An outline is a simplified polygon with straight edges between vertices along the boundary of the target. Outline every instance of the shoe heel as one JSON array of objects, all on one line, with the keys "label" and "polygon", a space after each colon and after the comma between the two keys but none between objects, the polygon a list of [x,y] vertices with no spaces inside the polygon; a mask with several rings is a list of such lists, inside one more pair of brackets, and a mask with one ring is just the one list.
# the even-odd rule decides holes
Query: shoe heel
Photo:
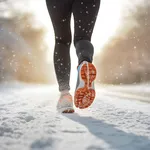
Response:
[{"label": "shoe heel", "polygon": [[96,78],[96,76],[97,72],[95,67],[92,63],[88,63],[88,62],[84,64],[81,68],[80,75],[82,79],[84,82],[84,87],[77,89],[75,93],[75,97],[74,100],[75,106],[81,108],[79,109],[83,109],[89,107],[93,102],[95,98],[96,92],[95,94],[95,90],[93,86],[93,83]]},{"label": "shoe heel", "polygon": [[92,82],[95,80],[97,72],[95,66],[91,63],[86,63],[88,64],[84,64],[81,69],[81,77],[84,82],[85,82],[85,86],[90,87],[88,88],[92,87]]}]

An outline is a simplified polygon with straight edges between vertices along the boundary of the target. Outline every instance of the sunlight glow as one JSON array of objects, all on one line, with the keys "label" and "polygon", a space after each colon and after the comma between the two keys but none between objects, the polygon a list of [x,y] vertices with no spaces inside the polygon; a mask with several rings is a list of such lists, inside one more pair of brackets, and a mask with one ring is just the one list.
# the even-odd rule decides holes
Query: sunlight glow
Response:
[{"label": "sunlight glow", "polygon": [[123,1],[117,0],[104,0],[100,2],[102,3],[101,4],[99,13],[95,27],[93,34],[92,41],[95,47],[95,52],[99,52],[100,50],[108,41],[115,33],[121,22],[120,22],[122,6],[123,6]]}]

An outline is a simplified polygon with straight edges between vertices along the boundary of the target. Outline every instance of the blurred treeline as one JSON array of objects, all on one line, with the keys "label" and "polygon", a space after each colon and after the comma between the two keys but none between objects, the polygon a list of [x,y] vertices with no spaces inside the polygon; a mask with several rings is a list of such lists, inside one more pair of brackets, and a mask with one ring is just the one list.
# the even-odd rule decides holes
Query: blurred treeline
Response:
[{"label": "blurred treeline", "polygon": [[96,63],[98,70],[98,77],[97,79],[99,83],[120,84],[129,84],[146,82],[150,81],[150,2],[145,0],[143,0],[142,3],[136,4],[131,2],[131,4],[129,8],[124,8],[126,9],[121,12],[123,12],[122,17],[120,28],[116,31],[116,35],[112,38],[109,41],[103,48],[103,49],[96,58]]}]

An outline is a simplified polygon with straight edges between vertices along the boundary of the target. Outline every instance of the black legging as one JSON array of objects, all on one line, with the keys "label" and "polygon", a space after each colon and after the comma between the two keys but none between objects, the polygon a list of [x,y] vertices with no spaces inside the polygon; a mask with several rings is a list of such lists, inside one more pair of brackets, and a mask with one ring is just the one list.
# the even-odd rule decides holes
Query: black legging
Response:
[{"label": "black legging", "polygon": [[72,39],[70,25],[71,15],[73,12],[74,20],[74,26],[75,30],[74,37],[74,46],[75,46],[79,64],[83,61],[85,61],[92,62],[94,50],[93,46],[91,43],[91,38],[99,9],[100,4],[100,0],[46,0],[47,5],[53,26],[55,34],[55,42],[54,59],[54,63],[56,75],[59,86],[59,90],[61,91],[66,90],[70,90],[69,81],[70,83],[70,68],[71,64],[70,59],[70,47]]}]

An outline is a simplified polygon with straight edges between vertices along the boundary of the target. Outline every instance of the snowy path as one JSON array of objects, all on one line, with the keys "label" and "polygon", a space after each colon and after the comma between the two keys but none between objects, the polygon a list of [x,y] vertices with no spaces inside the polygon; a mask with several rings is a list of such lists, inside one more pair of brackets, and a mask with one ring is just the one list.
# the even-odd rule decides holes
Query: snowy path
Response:
[{"label": "snowy path", "polygon": [[[117,92],[115,92],[110,88],[108,92],[102,87],[97,90],[97,97],[92,107],[86,110],[76,110],[75,114],[62,115],[57,113],[55,109],[56,101],[58,97],[58,94],[55,87],[26,85],[24,84],[11,84],[9,85],[1,85],[0,88],[0,150],[71,150],[141,150],[150,150],[150,103],[145,103],[143,102],[130,100],[126,97],[117,96]],[[112,96],[114,92],[116,96]]]}]

